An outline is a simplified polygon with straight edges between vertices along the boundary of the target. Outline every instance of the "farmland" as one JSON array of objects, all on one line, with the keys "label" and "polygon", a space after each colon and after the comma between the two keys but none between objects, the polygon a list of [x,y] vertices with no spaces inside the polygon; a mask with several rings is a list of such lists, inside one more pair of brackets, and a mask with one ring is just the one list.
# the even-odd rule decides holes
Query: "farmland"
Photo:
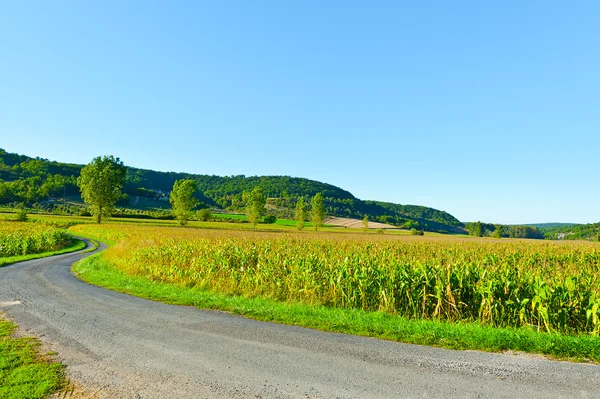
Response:
[{"label": "farmland", "polygon": [[103,255],[104,259],[129,276],[143,277],[150,280],[251,298],[265,298],[283,302],[396,315],[416,320],[420,319],[450,322],[473,322],[495,327],[525,328],[551,333],[598,335],[600,331],[600,247],[585,243],[564,244],[510,240],[463,239],[436,237],[320,233],[310,234],[218,230],[182,229],[114,224],[73,226],[71,231],[117,242]]},{"label": "farmland", "polygon": [[7,257],[32,254],[58,250],[65,246],[70,239],[63,230],[50,226],[39,224],[0,221],[0,257]]}]

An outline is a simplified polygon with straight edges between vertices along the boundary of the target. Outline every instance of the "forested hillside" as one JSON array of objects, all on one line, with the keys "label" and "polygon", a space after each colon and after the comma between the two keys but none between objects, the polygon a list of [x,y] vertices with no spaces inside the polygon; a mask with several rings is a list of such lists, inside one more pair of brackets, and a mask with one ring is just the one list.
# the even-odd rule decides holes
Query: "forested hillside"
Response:
[{"label": "forested hillside", "polygon": [[[235,211],[243,211],[245,204],[245,193],[259,185],[269,198],[269,203],[273,212],[287,215],[293,212],[297,199],[302,196],[307,199],[321,192],[325,198],[326,212],[331,216],[362,218],[367,214],[371,220],[407,227],[415,227],[433,231],[460,233],[464,232],[462,223],[446,212],[422,206],[397,204],[377,201],[365,201],[355,198],[351,193],[336,186],[308,179],[283,176],[216,176],[154,171],[128,167],[123,202],[135,207],[127,197],[143,197],[151,199],[161,198],[165,201],[175,181],[179,179],[194,179],[199,187],[198,197],[203,206]],[[68,164],[10,153],[0,149],[0,204],[15,203],[24,203],[30,206],[54,198],[79,194],[76,180],[83,165]]]},{"label": "forested hillside", "polygon": [[573,225],[560,225],[547,227],[542,229],[547,239],[574,240],[579,240],[600,241],[600,223],[593,223],[595,224]]}]

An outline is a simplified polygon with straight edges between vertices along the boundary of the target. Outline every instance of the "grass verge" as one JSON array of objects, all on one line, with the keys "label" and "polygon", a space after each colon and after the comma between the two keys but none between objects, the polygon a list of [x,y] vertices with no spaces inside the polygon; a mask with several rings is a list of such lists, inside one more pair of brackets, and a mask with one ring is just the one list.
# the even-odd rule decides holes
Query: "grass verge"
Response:
[{"label": "grass verge", "polygon": [[66,247],[55,251],[24,255],[8,257],[0,257],[0,267],[10,264],[35,259],[56,255],[72,252],[84,249],[86,246],[85,242],[81,240],[76,238],[72,238]]},{"label": "grass verge", "polygon": [[512,351],[542,354],[557,359],[600,363],[600,338],[587,335],[574,336],[545,333],[526,328],[497,328],[474,323],[449,323],[426,320],[409,320],[405,318],[380,312],[369,312],[313,306],[296,303],[283,303],[268,299],[225,295],[204,290],[151,281],[142,277],[129,276],[116,269],[98,253],[77,263],[73,269],[81,279],[89,283],[132,295],[176,305],[189,305],[205,309],[217,309],[259,320],[306,327],[320,330],[372,337],[401,342],[454,349],[496,352]]},{"label": "grass verge", "polygon": [[32,338],[14,338],[10,336],[17,326],[10,322],[0,319],[0,398],[11,399],[20,399],[24,398],[33,399],[46,397],[61,387],[64,382],[64,366],[38,354],[39,342]]}]

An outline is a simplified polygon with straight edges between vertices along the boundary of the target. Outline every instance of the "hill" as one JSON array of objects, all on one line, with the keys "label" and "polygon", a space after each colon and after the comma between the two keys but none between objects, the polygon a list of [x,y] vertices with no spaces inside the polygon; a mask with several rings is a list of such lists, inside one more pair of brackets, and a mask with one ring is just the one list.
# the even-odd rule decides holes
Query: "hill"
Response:
[{"label": "hill", "polygon": [[563,223],[551,222],[549,223],[525,224],[525,226],[535,227],[541,230],[557,228],[560,228],[574,226],[578,225],[575,223]]},{"label": "hill", "polygon": [[600,223],[595,223],[593,224],[577,224],[552,226],[542,229],[547,239],[572,240],[577,240],[600,241]]},{"label": "hill", "polygon": [[[301,196],[308,198],[320,192],[325,198],[326,213],[330,216],[345,217],[362,219],[365,214],[372,221],[410,228],[415,227],[431,231],[454,233],[464,233],[463,224],[453,216],[444,211],[417,205],[404,205],[378,201],[365,201],[357,198],[349,192],[333,185],[303,178],[284,176],[220,176],[156,171],[129,167],[123,191],[125,195],[121,204],[131,208],[148,207],[148,201],[168,201],[168,194],[177,179],[194,179],[199,187],[198,197],[204,207],[210,207],[239,212],[244,210],[245,204],[244,193],[250,191],[256,186],[260,186],[269,198],[268,205],[270,211],[281,217],[293,215],[296,202]],[[0,204],[16,203],[37,204],[55,197],[79,196],[79,190],[76,184],[76,180],[83,165],[64,163],[10,153],[0,148]]]}]

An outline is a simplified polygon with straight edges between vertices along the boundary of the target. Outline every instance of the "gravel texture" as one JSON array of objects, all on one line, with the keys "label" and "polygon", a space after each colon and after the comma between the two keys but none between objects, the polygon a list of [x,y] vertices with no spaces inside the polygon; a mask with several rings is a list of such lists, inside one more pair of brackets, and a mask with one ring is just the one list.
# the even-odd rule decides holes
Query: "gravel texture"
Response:
[{"label": "gravel texture", "polygon": [[113,398],[525,398],[600,398],[600,366],[551,361],[534,356],[457,351],[397,343],[256,321],[220,312],[164,304],[110,291],[81,282],[70,273],[72,263],[90,254],[76,253],[29,261],[0,268],[0,308],[27,333],[39,337],[66,365],[69,379],[98,397]]}]

